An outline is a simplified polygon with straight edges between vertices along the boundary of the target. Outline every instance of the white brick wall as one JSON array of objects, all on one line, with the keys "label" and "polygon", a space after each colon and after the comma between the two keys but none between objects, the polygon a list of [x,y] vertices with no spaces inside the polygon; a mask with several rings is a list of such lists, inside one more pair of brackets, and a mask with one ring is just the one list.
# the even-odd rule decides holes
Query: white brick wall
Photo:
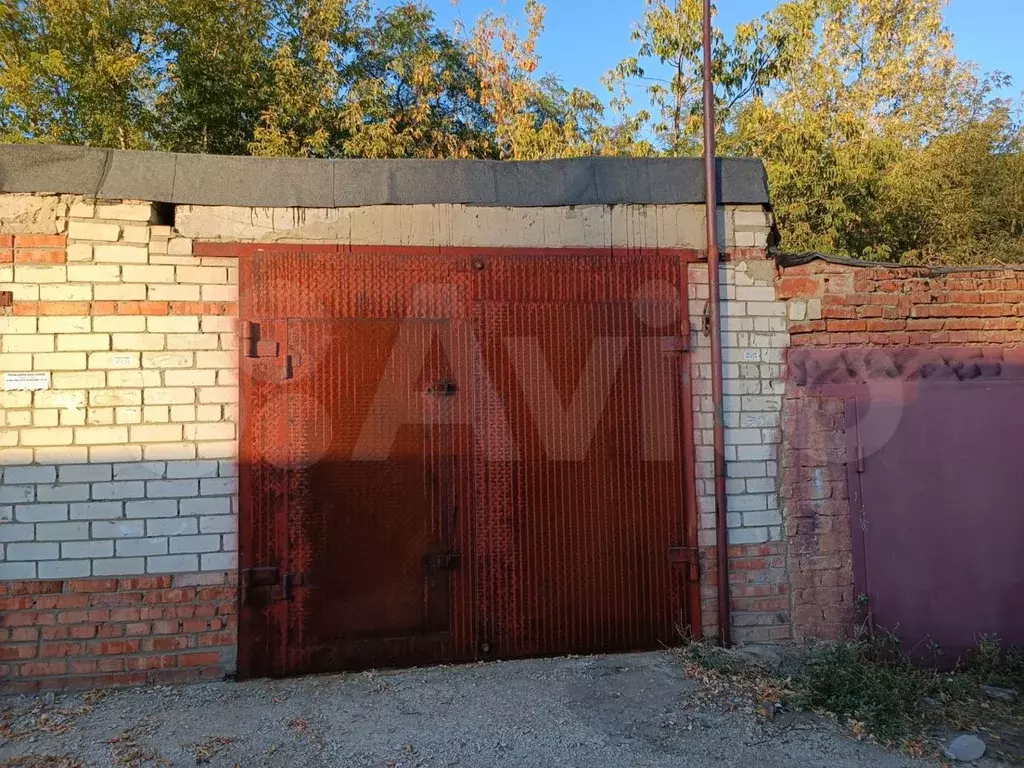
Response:
[{"label": "white brick wall", "polygon": [[[64,575],[114,575],[223,569],[234,566],[237,480],[234,461],[180,461],[16,466],[0,467],[0,521],[0,543],[6,556],[0,562],[0,579],[60,578]],[[164,556],[188,554],[191,565],[183,569],[169,566],[185,561]]]},{"label": "white brick wall", "polygon": [[[179,310],[169,314],[132,314],[126,311],[0,316],[0,371],[51,371],[52,388],[39,392],[0,392],[0,580],[221,570],[235,567],[237,418],[236,319],[191,309],[198,302],[236,302],[237,270],[232,259],[192,256],[192,239],[155,222],[154,205],[135,202],[99,202],[66,197],[39,197],[37,211],[28,210],[25,196],[0,196],[0,211],[17,208],[17,231],[69,234],[66,265],[0,264],[0,290],[14,290],[16,302],[176,302]],[[698,206],[650,207],[623,206],[568,209],[469,209],[464,206],[395,206],[296,212],[291,209],[227,209],[181,206],[177,218],[187,235],[209,239],[308,240],[434,244],[466,244],[703,246],[703,210]],[[777,487],[783,352],[788,343],[785,303],[776,301],[771,261],[735,261],[723,266],[726,442],[731,542],[755,543],[781,539],[782,525]],[[698,487],[701,515],[700,545],[714,544],[712,430],[709,341],[700,330],[707,298],[706,265],[694,264],[689,273]],[[771,216],[758,207],[729,206],[719,211],[728,246],[764,247]],[[790,312],[812,314],[818,307],[798,307]]]},{"label": "white brick wall", "polygon": [[[778,493],[781,410],[784,381],[782,367],[784,350],[789,344],[785,302],[775,299],[774,263],[766,260],[725,262],[720,270],[722,288],[725,439],[729,544],[754,544],[780,540],[783,536],[781,506]],[[713,419],[711,388],[710,338],[702,331],[709,294],[706,263],[698,263],[689,268],[689,311],[691,323],[695,437],[700,517],[699,545],[715,545]]]},{"label": "white brick wall", "polygon": [[37,316],[0,315],[0,371],[51,371],[51,389],[36,392],[0,391],[0,580],[224,570],[235,567],[237,541],[236,326],[234,317],[201,314],[200,308],[178,303],[168,315],[150,314],[133,306],[141,302],[235,301],[236,289],[237,269],[192,255],[192,241],[154,223],[154,205],[135,202],[109,203],[63,198],[50,228],[36,222],[37,232],[68,232],[67,265],[19,264],[0,267],[0,280],[19,292],[16,301],[123,303],[72,315],[59,307],[48,307]]}]

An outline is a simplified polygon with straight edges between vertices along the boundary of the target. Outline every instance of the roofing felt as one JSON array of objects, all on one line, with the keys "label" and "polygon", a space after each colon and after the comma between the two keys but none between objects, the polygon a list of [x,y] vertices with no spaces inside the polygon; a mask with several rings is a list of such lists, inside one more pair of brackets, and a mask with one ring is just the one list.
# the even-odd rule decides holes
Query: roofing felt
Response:
[{"label": "roofing felt", "polygon": [[[53,145],[0,145],[0,192],[77,194],[106,199],[130,199],[181,204],[265,207],[329,208],[367,205],[448,203],[486,206],[531,207],[607,204],[695,204],[704,202],[703,161],[699,158],[627,158],[601,157],[535,161],[381,159],[308,159],[243,157],[127,151]],[[741,158],[717,159],[720,204],[768,204],[767,176],[760,160]]]}]

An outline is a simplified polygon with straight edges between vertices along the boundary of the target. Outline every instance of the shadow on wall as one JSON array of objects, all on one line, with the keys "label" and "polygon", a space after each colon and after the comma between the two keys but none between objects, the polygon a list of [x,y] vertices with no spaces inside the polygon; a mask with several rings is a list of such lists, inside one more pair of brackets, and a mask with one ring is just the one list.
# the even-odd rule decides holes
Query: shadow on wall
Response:
[{"label": "shadow on wall", "polygon": [[237,530],[236,518],[237,470],[234,461],[200,460],[196,461],[139,461],[106,463],[11,466],[0,467],[0,542],[4,556],[0,564],[0,578],[7,580],[56,579],[233,570],[236,566]]}]

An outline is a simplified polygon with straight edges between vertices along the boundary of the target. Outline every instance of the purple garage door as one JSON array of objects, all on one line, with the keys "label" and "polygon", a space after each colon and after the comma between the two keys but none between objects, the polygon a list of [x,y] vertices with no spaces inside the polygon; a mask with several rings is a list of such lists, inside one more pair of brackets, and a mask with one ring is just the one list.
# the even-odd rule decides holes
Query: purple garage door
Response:
[{"label": "purple garage door", "polygon": [[903,397],[857,398],[848,409],[853,455],[851,493],[855,562],[859,592],[866,594],[874,626],[897,631],[914,655],[925,656],[933,642],[941,648],[946,663],[952,662],[983,635],[996,635],[1008,644],[1024,644],[1024,449],[1024,381],[975,381],[908,384]]}]

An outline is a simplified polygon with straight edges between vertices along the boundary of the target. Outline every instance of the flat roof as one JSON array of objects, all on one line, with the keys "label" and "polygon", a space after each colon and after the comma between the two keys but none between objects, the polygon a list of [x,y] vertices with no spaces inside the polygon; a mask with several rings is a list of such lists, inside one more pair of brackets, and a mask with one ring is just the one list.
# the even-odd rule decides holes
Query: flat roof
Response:
[{"label": "flat roof", "polygon": [[[53,145],[4,145],[0,147],[0,192],[77,194],[104,199],[130,199],[168,203],[220,206],[332,208],[369,205],[442,203],[508,207],[538,207],[608,204],[695,204],[704,202],[703,161],[699,158],[634,158],[600,157],[529,161],[385,159],[313,159],[265,158],[127,151]],[[719,203],[767,205],[769,201],[765,169],[759,159],[718,158]]]}]

